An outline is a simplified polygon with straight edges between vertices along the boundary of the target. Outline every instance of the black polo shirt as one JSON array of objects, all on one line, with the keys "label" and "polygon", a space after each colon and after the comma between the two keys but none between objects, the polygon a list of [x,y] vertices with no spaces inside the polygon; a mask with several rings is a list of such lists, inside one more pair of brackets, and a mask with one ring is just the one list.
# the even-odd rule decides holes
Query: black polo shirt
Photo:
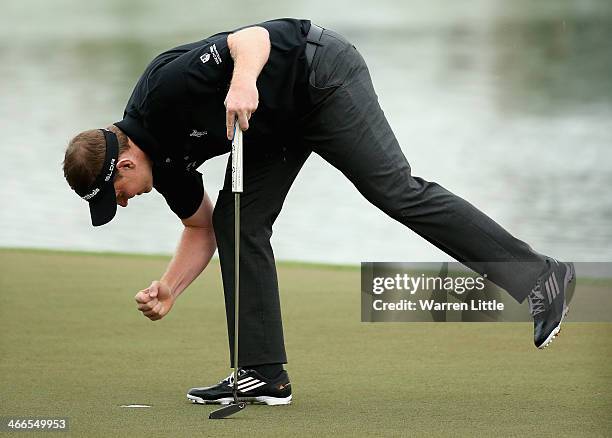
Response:
[{"label": "black polo shirt", "polygon": [[[160,54],[150,63],[136,85],[126,107],[123,120],[115,124],[153,160],[153,185],[165,198],[171,209],[182,219],[194,214],[201,202],[203,195],[202,176],[196,169],[207,159],[229,152],[232,144],[226,139],[225,110],[224,102],[233,73],[233,62],[227,44],[227,36],[236,31],[222,32],[200,41],[179,46]],[[271,46],[269,59],[258,78],[259,105],[250,122],[249,130],[244,133],[245,147],[252,151],[272,150],[290,141],[298,118],[307,107],[306,89],[308,70],[305,56],[306,36],[310,28],[309,20],[281,19],[257,24],[269,31]]]}]

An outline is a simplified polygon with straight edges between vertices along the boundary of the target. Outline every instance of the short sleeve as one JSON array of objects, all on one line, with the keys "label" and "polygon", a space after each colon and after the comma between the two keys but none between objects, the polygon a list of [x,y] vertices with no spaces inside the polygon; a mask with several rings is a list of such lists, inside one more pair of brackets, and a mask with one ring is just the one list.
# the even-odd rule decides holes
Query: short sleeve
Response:
[{"label": "short sleeve", "polygon": [[187,171],[180,169],[155,167],[153,172],[154,184],[155,189],[164,197],[171,210],[181,219],[185,219],[191,216],[196,212],[200,205],[204,195],[204,190],[201,173],[195,171]]},{"label": "short sleeve", "polygon": [[282,52],[287,52],[293,50],[297,46],[302,46],[305,42],[305,27],[310,27],[310,23],[306,21],[291,19],[278,19],[261,23],[256,26],[265,28],[268,32],[270,37],[270,40],[274,48]]},{"label": "short sleeve", "polygon": [[183,105],[199,105],[203,95],[212,96],[220,92],[226,92],[229,87],[233,70],[233,63],[227,43],[227,34],[219,34],[193,45],[191,49],[167,64],[160,71],[152,97],[162,102],[177,102]]}]

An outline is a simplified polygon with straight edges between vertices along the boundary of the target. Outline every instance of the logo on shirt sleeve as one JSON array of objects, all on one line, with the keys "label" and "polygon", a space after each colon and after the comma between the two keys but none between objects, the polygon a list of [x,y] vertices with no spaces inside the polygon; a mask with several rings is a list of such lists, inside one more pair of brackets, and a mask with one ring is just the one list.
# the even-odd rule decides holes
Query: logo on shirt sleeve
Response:
[{"label": "logo on shirt sleeve", "polygon": [[220,55],[216,47],[216,44],[213,44],[209,49],[212,55],[214,60],[217,65],[222,63],[222,60]]},{"label": "logo on shirt sleeve", "polygon": [[217,65],[221,64],[222,63],[222,59],[216,47],[216,44],[211,45],[209,48],[210,53],[207,52],[200,56],[200,60],[204,63],[208,62],[212,54],[212,57]]}]

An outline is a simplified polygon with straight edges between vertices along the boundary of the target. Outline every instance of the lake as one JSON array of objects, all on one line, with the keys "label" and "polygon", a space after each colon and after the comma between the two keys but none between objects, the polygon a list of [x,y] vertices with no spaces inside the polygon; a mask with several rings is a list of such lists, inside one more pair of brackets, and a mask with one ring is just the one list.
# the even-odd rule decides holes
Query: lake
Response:
[{"label": "lake", "polygon": [[[348,36],[368,62],[380,102],[412,167],[414,174],[439,183],[470,201],[537,250],[563,259],[581,261],[611,261],[612,253],[612,4],[608,1],[515,1],[427,2],[379,1],[364,8],[348,1],[201,2],[125,1],[4,1],[0,24],[0,171],[4,181],[0,188],[0,246],[7,246],[152,253],[172,253],[182,226],[157,192],[133,200],[108,226],[92,229],[85,203],[69,190],[60,168],[67,141],[80,130],[103,126],[120,119],[131,90],[147,63],[158,53],[173,46],[243,25],[283,16],[303,17]],[[274,229],[273,244],[278,259],[352,264],[364,261],[427,261],[450,260],[446,255],[368,204],[342,175],[314,154],[297,178]],[[214,200],[222,183],[226,156],[213,159],[201,167],[207,191]]]}]

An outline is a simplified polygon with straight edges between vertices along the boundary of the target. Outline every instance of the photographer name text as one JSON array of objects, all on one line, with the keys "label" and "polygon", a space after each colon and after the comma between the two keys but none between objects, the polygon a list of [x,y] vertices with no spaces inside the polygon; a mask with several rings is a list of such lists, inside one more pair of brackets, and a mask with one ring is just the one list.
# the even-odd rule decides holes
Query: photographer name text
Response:
[{"label": "photographer name text", "polygon": [[387,302],[380,299],[372,301],[372,308],[377,311],[467,311],[504,311],[504,304],[495,300],[488,301],[482,300],[471,300],[468,302],[437,302],[434,300],[401,300],[393,302]]}]

